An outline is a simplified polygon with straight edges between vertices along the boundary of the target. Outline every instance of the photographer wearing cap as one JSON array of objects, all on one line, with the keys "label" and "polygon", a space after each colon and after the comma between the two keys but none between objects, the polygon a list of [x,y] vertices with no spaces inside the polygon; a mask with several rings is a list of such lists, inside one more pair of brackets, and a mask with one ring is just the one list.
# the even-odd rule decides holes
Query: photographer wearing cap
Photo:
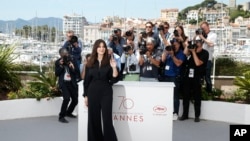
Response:
[{"label": "photographer wearing cap", "polygon": [[114,29],[113,33],[110,37],[108,41],[108,46],[112,48],[114,53],[119,54],[117,55],[121,56],[123,52],[123,48],[122,48],[126,43],[125,39],[121,36],[121,29]]},{"label": "photographer wearing cap", "polygon": [[140,55],[139,59],[140,71],[140,81],[158,81],[158,69],[160,64],[161,58],[161,51],[155,48],[155,41],[153,37],[148,37],[146,40],[146,48],[145,50],[141,50],[140,48]]},{"label": "photographer wearing cap", "polygon": [[191,40],[186,48],[185,46],[184,53],[187,57],[187,61],[185,63],[185,71],[183,83],[183,115],[178,119],[180,120],[184,120],[188,119],[189,110],[189,106],[191,95],[193,96],[194,100],[195,118],[194,122],[198,122],[200,121],[199,116],[200,116],[201,100],[202,91],[201,90],[201,80],[204,75],[206,68],[207,63],[209,54],[208,55],[208,51],[207,51],[202,48],[204,41],[197,35],[194,39],[193,43],[192,44]]},{"label": "photographer wearing cap", "polygon": [[[60,78],[58,79],[59,87],[62,93],[63,101],[61,107],[61,109],[59,115],[59,121],[63,123],[67,123],[69,122],[65,119],[65,115],[66,116],[73,118],[76,118],[76,116],[72,114],[76,105],[78,104],[78,87],[76,79],[78,75],[80,72],[78,67],[76,61],[71,58],[66,48],[61,48],[59,51],[60,57],[55,63],[55,75]],[[71,98],[71,102],[69,106],[68,105],[70,101]]]},{"label": "photographer wearing cap", "polygon": [[210,31],[210,28],[208,23],[206,22],[202,22],[200,25],[200,30],[201,28],[202,32],[200,32],[199,37],[204,41],[203,48],[209,52],[209,57],[208,62],[206,68],[205,80],[206,82],[206,90],[210,95],[212,92],[212,88],[211,73],[213,64],[212,62],[214,50],[214,46],[216,45],[217,35],[216,33]]},{"label": "photographer wearing cap", "polygon": [[174,90],[174,105],[173,116],[173,120],[177,120],[178,119],[179,105],[179,92],[180,86],[181,72],[181,68],[183,63],[186,59],[186,57],[181,48],[180,48],[182,43],[174,38],[175,39],[171,40],[171,45],[167,46],[163,52],[162,57],[162,61],[164,64],[165,68],[163,82],[174,82],[175,85]]}]

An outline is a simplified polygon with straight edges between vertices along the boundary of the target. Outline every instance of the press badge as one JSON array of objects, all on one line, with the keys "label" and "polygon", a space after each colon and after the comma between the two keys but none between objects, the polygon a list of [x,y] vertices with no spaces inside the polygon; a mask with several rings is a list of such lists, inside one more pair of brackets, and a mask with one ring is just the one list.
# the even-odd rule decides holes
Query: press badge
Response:
[{"label": "press badge", "polygon": [[147,71],[151,71],[152,70],[152,66],[147,66]]},{"label": "press badge", "polygon": [[194,76],[194,69],[190,68],[189,71],[189,78],[193,78]]},{"label": "press badge", "polygon": [[170,68],[170,66],[166,65],[165,68],[165,70],[169,70]]}]

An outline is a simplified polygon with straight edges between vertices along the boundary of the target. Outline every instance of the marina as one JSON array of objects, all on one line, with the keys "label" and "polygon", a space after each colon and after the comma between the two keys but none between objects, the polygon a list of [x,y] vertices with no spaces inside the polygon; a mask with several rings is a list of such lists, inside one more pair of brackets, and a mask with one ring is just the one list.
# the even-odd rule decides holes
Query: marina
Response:
[{"label": "marina", "polygon": [[[54,61],[60,57],[58,51],[62,46],[63,43],[56,43],[58,44],[52,43],[46,43],[34,41],[28,42],[30,43],[24,42],[14,43],[16,48],[14,52],[14,54],[18,56],[17,57],[14,61],[16,63],[22,64],[39,65],[47,65],[52,61]],[[250,62],[250,44],[238,45],[230,45],[230,44],[224,47],[220,47],[216,46],[215,48],[214,57],[218,58],[222,57],[225,58],[233,58],[239,61],[248,62]],[[89,46],[84,46],[82,49],[82,56],[84,56],[88,53],[91,53],[93,47]]]}]

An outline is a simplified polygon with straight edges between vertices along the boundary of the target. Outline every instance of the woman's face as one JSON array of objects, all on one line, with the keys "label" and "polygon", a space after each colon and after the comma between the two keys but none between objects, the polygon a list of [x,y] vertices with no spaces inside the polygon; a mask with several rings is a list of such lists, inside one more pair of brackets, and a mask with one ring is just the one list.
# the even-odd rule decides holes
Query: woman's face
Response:
[{"label": "woman's face", "polygon": [[180,27],[176,27],[177,32],[178,30],[179,35],[182,35],[183,33],[181,28]]},{"label": "woman's face", "polygon": [[100,43],[98,47],[97,48],[97,54],[100,55],[104,55],[104,54],[106,50],[105,45],[104,47],[104,43]]}]

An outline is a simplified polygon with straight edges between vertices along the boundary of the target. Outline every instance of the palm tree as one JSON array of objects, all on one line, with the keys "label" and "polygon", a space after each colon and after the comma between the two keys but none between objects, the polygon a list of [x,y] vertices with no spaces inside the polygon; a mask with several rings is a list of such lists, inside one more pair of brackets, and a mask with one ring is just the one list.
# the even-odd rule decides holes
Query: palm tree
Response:
[{"label": "palm tree", "polygon": [[244,73],[243,76],[244,77],[241,77],[237,76],[234,81],[234,84],[240,87],[240,89],[245,91],[244,95],[246,98],[246,102],[250,103],[250,71],[248,71]]},{"label": "palm tree", "polygon": [[[29,83],[34,90],[35,91],[39,91],[41,93],[41,97],[40,98],[49,97],[59,96],[60,95],[60,91],[57,86],[57,78],[54,73],[54,71],[50,70],[47,73],[38,71],[38,73],[31,76],[33,77],[38,80],[34,82],[29,82]],[[39,97],[37,97],[38,98],[39,100]]]},{"label": "palm tree", "polygon": [[17,67],[17,65],[13,62],[17,57],[17,55],[13,55],[13,53],[15,49],[14,45],[10,45],[4,46],[5,45],[0,45],[0,95],[3,97],[5,97],[7,92],[10,91],[17,91],[21,86],[21,80],[17,75],[17,74],[12,71],[15,71]]}]

